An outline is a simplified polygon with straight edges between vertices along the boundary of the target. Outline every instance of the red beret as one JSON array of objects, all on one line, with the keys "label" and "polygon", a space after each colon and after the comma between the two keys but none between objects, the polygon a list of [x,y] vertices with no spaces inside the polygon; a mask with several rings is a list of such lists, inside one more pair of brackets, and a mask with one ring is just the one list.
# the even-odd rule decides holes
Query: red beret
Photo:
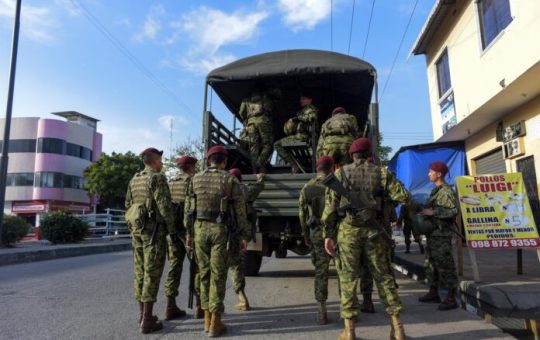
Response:
[{"label": "red beret", "polygon": [[176,163],[180,166],[181,165],[194,165],[197,163],[197,159],[193,157],[189,156],[185,155],[187,156],[183,156],[177,159]]},{"label": "red beret", "polygon": [[336,115],[334,114],[342,113],[346,113],[346,110],[342,107],[336,107],[332,112],[332,116]]},{"label": "red beret", "polygon": [[444,175],[448,173],[448,168],[445,162],[441,161],[436,161],[431,163],[430,162],[429,168],[434,171],[439,172],[444,176]]},{"label": "red beret", "polygon": [[229,170],[229,174],[230,174],[234,176],[240,180],[241,180],[242,173],[241,172],[238,168],[234,168]]},{"label": "red beret", "polygon": [[372,151],[372,144],[370,140],[370,139],[363,137],[355,140],[351,145],[349,149],[349,154],[360,153],[358,152],[367,151]]},{"label": "red beret", "polygon": [[221,154],[226,156],[228,155],[227,151],[223,146],[217,145],[210,148],[207,153],[207,157],[209,157],[215,154]]},{"label": "red beret", "polygon": [[163,151],[158,150],[155,148],[151,147],[149,148],[148,148],[143,151],[142,150],[141,156],[144,156],[150,154],[155,154],[161,156],[163,155]]},{"label": "red beret", "polygon": [[334,161],[332,157],[328,156],[322,156],[317,159],[316,166],[318,167],[322,165],[326,165],[327,164],[331,166],[334,165]]}]

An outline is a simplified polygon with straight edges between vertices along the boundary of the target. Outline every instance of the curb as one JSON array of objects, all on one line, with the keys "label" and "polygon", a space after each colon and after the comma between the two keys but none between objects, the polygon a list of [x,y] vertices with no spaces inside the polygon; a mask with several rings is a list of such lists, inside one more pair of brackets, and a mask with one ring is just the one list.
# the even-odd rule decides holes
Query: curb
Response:
[{"label": "curb", "polygon": [[104,244],[80,247],[82,246],[77,246],[62,248],[30,251],[7,254],[0,254],[0,266],[48,260],[61,258],[72,257],[105,253],[123,251],[132,249],[131,243],[122,243],[118,244]]}]

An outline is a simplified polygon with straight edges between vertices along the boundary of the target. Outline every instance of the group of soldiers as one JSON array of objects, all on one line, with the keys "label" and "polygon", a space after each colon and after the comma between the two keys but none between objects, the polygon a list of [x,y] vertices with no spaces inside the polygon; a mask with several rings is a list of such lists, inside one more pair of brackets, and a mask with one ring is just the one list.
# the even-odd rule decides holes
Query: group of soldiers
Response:
[{"label": "group of soldiers", "polygon": [[188,253],[191,261],[196,261],[197,270],[193,279],[193,291],[196,299],[195,318],[204,318],[204,330],[211,338],[226,333],[226,327],[220,319],[224,309],[223,303],[228,272],[230,273],[239,302],[235,307],[240,310],[250,310],[249,302],[245,293],[245,283],[242,254],[246,249],[251,236],[250,225],[255,218],[252,204],[264,187],[264,174],[258,174],[256,183],[248,185],[241,184],[241,173],[239,169],[224,170],[227,163],[227,150],[221,146],[214,146],[207,151],[208,168],[196,174],[197,159],[185,155],[177,160],[179,174],[168,181],[162,171],[162,151],[150,147],[141,153],[145,169],[134,175],[129,184],[126,196],[126,218],[132,237],[134,260],[134,295],[140,309],[138,323],[142,333],[149,333],[162,329],[163,325],[153,313],[153,306],[156,300],[166,257],[170,268],[165,283],[165,293],[167,300],[165,319],[170,320],[185,317],[187,313],[178,307],[176,303],[184,259]]},{"label": "group of soldiers", "polygon": [[[381,300],[391,318],[391,339],[405,339],[405,331],[400,317],[402,306],[391,264],[391,237],[390,216],[396,205],[401,204],[404,222],[414,220],[413,213],[429,219],[435,230],[427,236],[425,266],[431,290],[418,301],[439,303],[438,310],[457,309],[456,295],[457,277],[451,250],[452,229],[457,210],[454,192],[444,179],[449,170],[443,162],[431,163],[428,176],[435,186],[426,205],[419,210],[401,182],[386,168],[375,164],[371,141],[360,136],[355,116],[346,113],[345,108],[337,107],[322,127],[317,150],[316,177],[308,182],[300,192],[299,217],[306,245],[312,248],[311,258],[315,269],[315,298],[318,303],[318,324],[327,324],[328,275],[330,260],[334,260],[337,270],[344,327],[338,339],[355,339],[355,325],[359,311],[374,313],[371,295],[374,280]],[[249,186],[241,184],[242,174],[238,169],[225,170],[229,154],[223,146],[214,146],[206,151],[206,168],[196,174],[196,159],[187,155],[178,159],[179,174],[168,182],[162,171],[162,152],[152,147],[142,152],[145,169],[133,176],[126,194],[126,217],[132,236],[134,256],[134,292],[140,308],[139,325],[141,332],[148,333],[161,329],[163,325],[153,313],[165,259],[170,261],[165,286],[167,301],[165,319],[181,318],[187,314],[176,305],[183,261],[187,253],[197,264],[197,274],[193,285],[197,302],[195,317],[204,319],[204,331],[211,337],[223,335],[227,328],[221,320],[228,271],[239,301],[235,308],[248,311],[250,307],[246,296],[242,259],[252,235],[250,231],[254,221],[253,203],[264,187],[265,174],[258,174],[256,183]],[[298,138],[309,139],[301,126],[317,120],[317,111],[306,94],[301,96],[302,109],[290,124],[295,126],[285,138],[274,143],[275,149],[285,160],[287,156],[282,143]],[[254,131],[260,136],[262,129],[257,125],[269,123],[264,103],[269,100],[262,96],[257,99],[264,104],[258,109],[245,101],[240,112],[247,112],[245,139]],[[259,150],[250,149],[259,169],[263,170],[272,150],[266,141]],[[364,302],[359,306],[357,290],[359,280]],[[439,289],[446,289],[447,295],[441,300]]]}]

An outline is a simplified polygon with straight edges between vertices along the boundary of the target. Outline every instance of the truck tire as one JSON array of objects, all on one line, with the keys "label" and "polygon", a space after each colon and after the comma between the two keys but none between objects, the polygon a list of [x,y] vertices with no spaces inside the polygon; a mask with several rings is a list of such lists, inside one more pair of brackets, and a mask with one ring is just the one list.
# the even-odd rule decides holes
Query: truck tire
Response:
[{"label": "truck tire", "polygon": [[262,262],[262,253],[258,251],[246,251],[244,255],[244,265],[245,275],[248,276],[256,276],[259,272]]}]

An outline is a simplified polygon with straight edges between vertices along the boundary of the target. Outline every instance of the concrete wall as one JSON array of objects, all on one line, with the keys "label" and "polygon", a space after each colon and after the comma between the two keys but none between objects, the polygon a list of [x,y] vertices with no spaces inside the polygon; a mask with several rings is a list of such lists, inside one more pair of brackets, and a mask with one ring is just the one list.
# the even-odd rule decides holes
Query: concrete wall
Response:
[{"label": "concrete wall", "polygon": [[[486,49],[482,48],[480,25],[476,2],[472,0],[457,0],[456,4],[447,16],[442,25],[436,28],[437,32],[426,53],[426,57],[433,130],[435,141],[442,136],[441,118],[439,103],[439,97],[435,64],[443,52],[447,49],[449,60],[451,81],[454,94],[456,115],[458,123],[476,111],[492,98],[504,91],[500,83],[503,79],[506,87],[510,85],[528,70],[540,61],[540,45],[538,35],[540,31],[540,1],[524,0],[510,0],[511,12],[513,20]],[[529,89],[524,86],[521,92],[526,95]]]}]

